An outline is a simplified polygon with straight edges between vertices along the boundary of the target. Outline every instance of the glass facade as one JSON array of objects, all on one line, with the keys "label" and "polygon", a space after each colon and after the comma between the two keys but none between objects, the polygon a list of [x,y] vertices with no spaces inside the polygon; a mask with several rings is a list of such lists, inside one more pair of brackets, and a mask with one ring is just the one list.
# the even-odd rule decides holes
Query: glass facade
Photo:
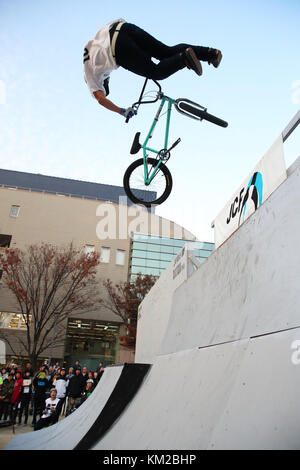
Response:
[{"label": "glass facade", "polygon": [[81,365],[86,365],[90,369],[95,369],[101,360],[107,366],[116,363],[117,345],[118,341],[120,324],[111,322],[107,322],[99,320],[79,319],[69,318],[67,328],[65,352],[65,362],[70,366],[74,364],[77,359]]},{"label": "glass facade", "polygon": [[[159,277],[164,270],[187,242],[186,240],[178,239],[173,239],[137,234],[133,234],[131,246],[130,261],[130,279],[133,280],[138,273],[145,274],[151,274],[157,277]],[[214,247],[214,243],[195,241],[193,242],[188,242],[194,246],[194,255],[201,263],[204,262],[211,253]]]}]

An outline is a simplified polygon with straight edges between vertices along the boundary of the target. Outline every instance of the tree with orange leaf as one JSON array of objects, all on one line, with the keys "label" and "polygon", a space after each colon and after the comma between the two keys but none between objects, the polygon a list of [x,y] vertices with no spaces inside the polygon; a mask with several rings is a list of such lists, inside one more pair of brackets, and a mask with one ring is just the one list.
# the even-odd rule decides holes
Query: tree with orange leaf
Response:
[{"label": "tree with orange leaf", "polygon": [[[3,272],[2,280],[13,296],[15,300],[26,327],[26,339],[18,337],[20,344],[25,351],[32,364],[36,365],[39,356],[47,349],[62,345],[64,341],[65,331],[64,325],[68,316],[77,313],[84,314],[94,309],[100,301],[99,286],[96,280],[96,269],[99,263],[100,254],[96,252],[86,254],[81,250],[76,249],[71,242],[67,247],[58,247],[45,243],[38,245],[31,245],[25,251],[15,248],[8,248],[0,253],[0,268]],[[2,339],[7,340],[2,332]]]},{"label": "tree with orange leaf", "polygon": [[102,300],[103,305],[119,317],[121,317],[126,327],[126,335],[120,337],[120,344],[128,349],[135,350],[137,324],[138,308],[140,304],[155,283],[156,279],[153,275],[143,275],[139,273],[134,282],[126,282],[115,284],[109,279],[103,282],[103,284],[108,295],[108,301]]}]

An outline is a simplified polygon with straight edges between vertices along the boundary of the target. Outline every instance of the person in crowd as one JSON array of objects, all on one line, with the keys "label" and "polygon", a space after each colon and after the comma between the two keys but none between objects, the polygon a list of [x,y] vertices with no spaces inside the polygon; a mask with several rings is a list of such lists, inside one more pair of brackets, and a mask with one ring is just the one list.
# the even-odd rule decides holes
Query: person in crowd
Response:
[{"label": "person in crowd", "polygon": [[99,380],[99,375],[97,371],[94,371],[93,375],[94,385],[95,386],[98,384]]},{"label": "person in crowd", "polygon": [[10,417],[11,415],[11,398],[14,391],[14,375],[9,373],[7,379],[5,379],[1,388],[0,397],[0,420],[1,422],[2,418],[6,421],[9,415]]},{"label": "person in crowd", "polygon": [[66,377],[66,371],[63,367],[60,371],[60,375],[54,380],[53,385],[55,388],[57,392],[57,398],[60,399],[61,403],[61,408],[63,412],[63,410],[66,398],[67,387],[69,382],[67,378]]},{"label": "person in crowd", "polygon": [[67,380],[71,380],[69,379],[74,376],[74,371],[73,367],[69,367],[68,372],[68,374],[66,376]]},{"label": "person in crowd", "polygon": [[59,398],[56,397],[57,393],[55,388],[50,389],[50,396],[45,402],[45,408],[41,417],[34,427],[34,431],[39,430],[47,426],[54,424],[58,421],[61,409],[61,402]]},{"label": "person in crowd", "polygon": [[54,374],[53,367],[54,366],[50,365],[47,372],[46,377],[49,383],[52,383],[53,378]]},{"label": "person in crowd", "polygon": [[30,374],[30,377],[33,377],[34,376],[34,372],[32,366],[30,362],[28,362],[25,364],[24,373],[23,375],[25,376],[25,374],[28,370]]},{"label": "person in crowd", "polygon": [[1,373],[2,379],[4,383],[4,380],[8,378],[8,372],[7,368],[2,368]]},{"label": "person in crowd", "polygon": [[87,366],[83,366],[82,371],[82,375],[85,381],[85,383],[88,379],[88,371]]},{"label": "person in crowd", "polygon": [[32,395],[32,391],[33,377],[32,377],[30,369],[26,369],[24,373],[21,390],[20,399],[20,406],[18,418],[18,424],[21,425],[23,410],[24,412],[24,425],[27,425],[29,410],[29,406],[31,399]]},{"label": "person in crowd", "polygon": [[74,366],[73,367],[74,373],[76,369],[79,368],[81,371],[81,366],[79,362],[79,360],[76,360]]},{"label": "person in crowd", "polygon": [[34,426],[36,423],[37,414],[41,417],[46,397],[46,392],[49,387],[49,382],[46,377],[46,374],[42,369],[34,379],[33,381],[34,391],[34,406],[32,425]]},{"label": "person in crowd", "polygon": [[16,369],[14,368],[10,368],[9,371],[9,373],[13,375],[13,376],[15,380],[15,375]]},{"label": "person in crowd", "polygon": [[71,409],[77,406],[75,405],[80,402],[81,397],[81,393],[83,392],[85,386],[85,382],[83,377],[82,376],[81,371],[78,367],[75,371],[75,375],[70,379],[68,384],[67,391],[68,401],[68,405],[66,415],[70,414]]},{"label": "person in crowd", "polygon": [[61,368],[60,367],[56,367],[58,368],[54,369],[54,371],[52,379],[52,384],[54,384],[54,382],[60,375]]},{"label": "person in crowd", "polygon": [[45,372],[45,367],[46,367],[45,365],[41,365],[40,367],[39,365],[39,370],[35,373],[34,378],[38,376],[40,372]]},{"label": "person in crowd", "polygon": [[10,402],[11,402],[11,417],[10,419],[13,425],[15,423],[18,410],[18,406],[20,401],[21,389],[23,381],[22,374],[20,370],[17,370],[15,374],[14,389]]},{"label": "person in crowd", "polygon": [[94,371],[93,370],[89,370],[88,373],[88,379],[92,379],[93,381],[94,377]]},{"label": "person in crowd", "polygon": [[76,406],[77,409],[90,395],[91,395],[94,390],[94,383],[93,379],[87,379],[85,387],[81,395],[81,398],[79,402]]},{"label": "person in crowd", "polygon": [[99,365],[97,369],[98,377],[98,383],[101,378],[104,372],[104,366],[102,362],[99,362]]}]

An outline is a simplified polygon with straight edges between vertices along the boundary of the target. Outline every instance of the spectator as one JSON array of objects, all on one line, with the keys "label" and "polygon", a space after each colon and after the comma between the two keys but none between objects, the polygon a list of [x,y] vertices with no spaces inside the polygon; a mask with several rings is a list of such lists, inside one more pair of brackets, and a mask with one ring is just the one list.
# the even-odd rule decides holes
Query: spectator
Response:
[{"label": "spectator", "polygon": [[2,368],[1,373],[2,379],[4,383],[4,380],[8,378],[8,372],[6,368]]},{"label": "spectator", "polygon": [[61,401],[60,405],[62,410],[65,402],[67,387],[69,382],[66,377],[66,372],[64,368],[62,368],[60,372],[60,375],[54,380],[53,385],[55,387],[57,394],[57,398]]},{"label": "spectator", "polygon": [[94,371],[93,370],[89,370],[88,375],[88,379],[92,379],[93,381],[94,377]]},{"label": "spectator", "polygon": [[81,393],[83,392],[85,386],[85,382],[83,377],[82,376],[81,371],[78,367],[75,371],[75,374],[69,381],[67,389],[68,403],[67,411],[66,415],[70,414],[71,409],[75,407],[80,401],[81,397]]},{"label": "spectator", "polygon": [[34,389],[34,407],[32,425],[34,426],[36,423],[36,418],[38,414],[41,417],[46,397],[46,392],[49,387],[49,381],[47,380],[45,375],[46,375],[44,371],[40,371],[33,381]]},{"label": "spectator", "polygon": [[61,403],[60,399],[56,395],[56,389],[54,388],[50,390],[50,398],[46,399],[45,404],[45,408],[41,417],[34,427],[34,431],[39,430],[47,426],[54,424],[58,421],[61,408]]},{"label": "spectator", "polygon": [[84,391],[82,392],[80,401],[78,405],[76,406],[77,408],[91,395],[94,390],[94,384],[93,379],[88,379],[86,383]]},{"label": "spectator", "polygon": [[44,365],[43,365],[39,366],[39,368],[38,373],[37,371],[35,375],[34,378],[38,376],[40,372],[45,372],[45,368],[46,366]]},{"label": "spectator", "polygon": [[74,376],[74,371],[73,367],[70,367],[68,371],[68,374],[66,376],[67,380],[71,380],[69,379]]},{"label": "spectator", "polygon": [[88,373],[87,366],[83,366],[82,371],[82,375],[85,381],[86,384],[86,380],[87,381],[89,377],[88,378]]},{"label": "spectator", "polygon": [[61,368],[59,366],[58,368],[54,370],[54,372],[52,380],[52,382],[50,383],[54,384],[54,381],[60,376],[60,372]]},{"label": "spectator", "polygon": [[74,373],[76,369],[79,368],[81,371],[81,366],[79,362],[79,360],[76,360],[74,366],[73,367]]},{"label": "spectator", "polygon": [[21,371],[17,370],[15,374],[14,390],[10,400],[11,404],[11,420],[12,424],[15,424],[15,422],[18,410],[18,406],[20,401],[21,389],[23,381],[22,375]]},{"label": "spectator", "polygon": [[27,362],[25,365],[24,374],[23,374],[24,376],[26,372],[29,371],[30,375],[30,377],[33,377],[34,376],[34,372],[32,366],[30,362]]},{"label": "spectator", "polygon": [[96,386],[98,384],[99,380],[99,375],[97,371],[96,370],[93,374],[94,386]]},{"label": "spectator", "polygon": [[14,389],[14,378],[13,374],[9,374],[7,379],[4,380],[1,390],[0,397],[0,420],[2,420],[2,416],[5,421],[6,421],[8,416],[11,416],[11,402],[10,402]]},{"label": "spectator", "polygon": [[27,425],[29,409],[29,405],[31,400],[32,394],[32,389],[33,377],[30,375],[31,373],[30,369],[25,370],[25,371],[22,383],[20,398],[20,405],[18,421],[19,426],[21,424],[23,411],[24,411],[25,418],[24,421],[24,425]]},{"label": "spectator", "polygon": [[50,365],[47,372],[46,377],[50,384],[51,382],[52,384],[53,377],[54,375],[53,366]]},{"label": "spectator", "polygon": [[104,366],[102,362],[100,362],[98,367],[97,369],[98,377],[97,376],[98,383],[101,378],[104,372]]}]

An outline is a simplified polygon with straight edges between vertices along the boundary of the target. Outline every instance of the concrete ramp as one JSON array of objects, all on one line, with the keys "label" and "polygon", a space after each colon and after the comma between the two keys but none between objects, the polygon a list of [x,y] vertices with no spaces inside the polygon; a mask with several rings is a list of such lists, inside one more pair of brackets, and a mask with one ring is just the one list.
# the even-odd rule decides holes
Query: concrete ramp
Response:
[{"label": "concrete ramp", "polygon": [[93,449],[102,450],[144,449],[149,450],[246,449],[296,449],[300,447],[300,410],[297,390],[300,385],[300,373],[291,361],[291,345],[295,338],[300,338],[300,328],[285,332],[201,349],[197,348],[170,355],[159,356],[139,393],[118,421]]},{"label": "concrete ramp", "polygon": [[[300,384],[300,355],[294,347],[300,344],[300,159],[288,170],[288,178],[242,226],[200,266],[195,273],[172,292],[156,289],[155,296],[150,292],[141,310],[143,317],[157,311],[162,296],[172,294],[171,311],[160,311],[166,318],[161,342],[151,370],[139,392],[116,423],[93,448],[100,449],[300,449],[300,410],[297,391]],[[153,355],[147,344],[146,354]],[[138,354],[142,356],[142,343]]]}]

